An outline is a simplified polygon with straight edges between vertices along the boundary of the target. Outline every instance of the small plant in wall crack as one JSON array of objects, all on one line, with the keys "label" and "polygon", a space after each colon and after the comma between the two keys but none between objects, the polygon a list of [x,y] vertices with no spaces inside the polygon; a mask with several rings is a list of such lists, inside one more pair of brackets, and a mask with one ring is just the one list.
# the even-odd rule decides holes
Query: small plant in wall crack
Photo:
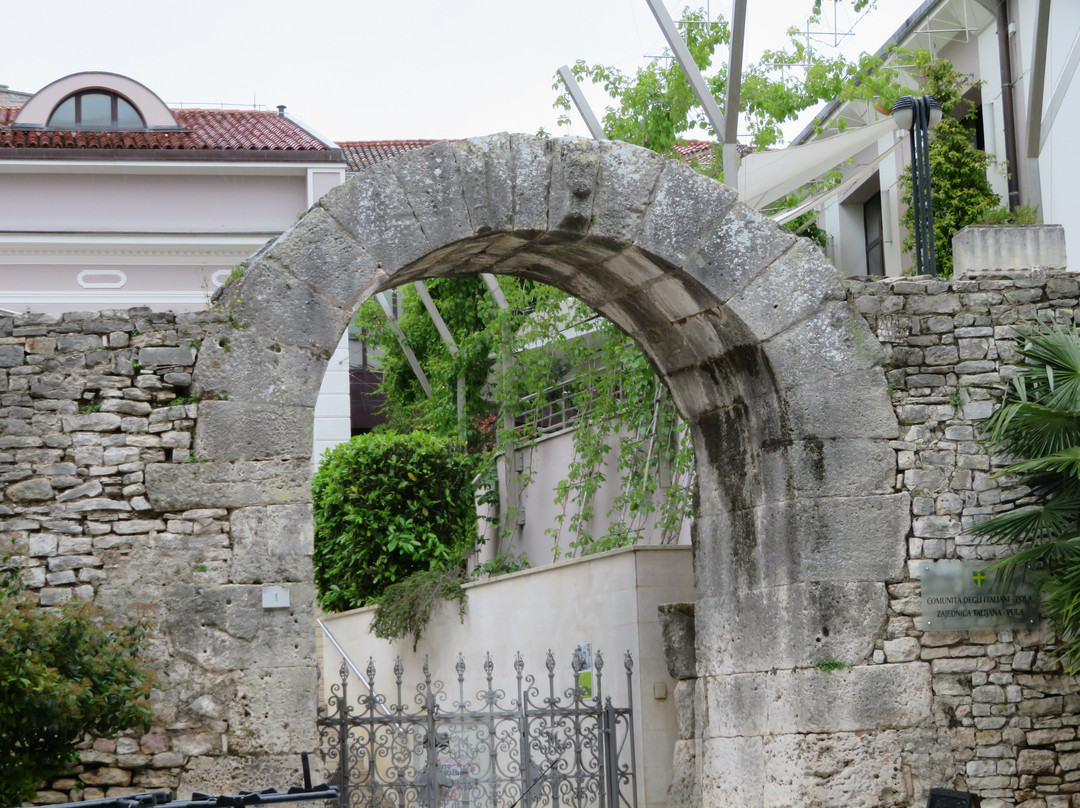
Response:
[{"label": "small plant in wall crack", "polygon": [[815,664],[814,667],[820,671],[827,672],[847,669],[852,667],[851,663],[846,663],[836,659],[836,658],[831,657]]}]

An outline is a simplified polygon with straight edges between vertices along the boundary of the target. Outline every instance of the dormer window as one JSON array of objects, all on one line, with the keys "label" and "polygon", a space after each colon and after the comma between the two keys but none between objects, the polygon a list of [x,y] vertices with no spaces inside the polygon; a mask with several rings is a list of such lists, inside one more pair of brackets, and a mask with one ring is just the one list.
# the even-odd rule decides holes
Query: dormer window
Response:
[{"label": "dormer window", "polygon": [[92,90],[72,94],[55,107],[47,122],[47,128],[54,129],[89,130],[111,130],[132,131],[145,129],[146,125],[142,117],[132,104],[118,94],[99,90]]}]

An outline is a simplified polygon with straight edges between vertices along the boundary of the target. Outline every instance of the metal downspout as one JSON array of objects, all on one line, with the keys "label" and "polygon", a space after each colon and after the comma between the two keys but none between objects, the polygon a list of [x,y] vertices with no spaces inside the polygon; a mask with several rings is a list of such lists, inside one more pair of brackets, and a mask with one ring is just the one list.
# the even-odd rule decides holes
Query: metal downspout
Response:
[{"label": "metal downspout", "polygon": [[1017,157],[1013,83],[1013,75],[1011,61],[1011,51],[1009,37],[1008,0],[998,0],[995,11],[997,29],[1002,95],[1002,108],[1004,120],[1005,149],[1008,168],[1007,176],[1008,190],[1008,208],[1014,211],[1020,203],[1019,178],[1019,164]]}]

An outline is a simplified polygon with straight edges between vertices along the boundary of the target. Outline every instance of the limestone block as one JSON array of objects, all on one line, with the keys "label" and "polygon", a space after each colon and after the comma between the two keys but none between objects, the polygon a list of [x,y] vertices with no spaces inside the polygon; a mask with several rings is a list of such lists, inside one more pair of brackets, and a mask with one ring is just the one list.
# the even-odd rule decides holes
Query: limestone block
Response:
[{"label": "limestone block", "polygon": [[727,300],[727,306],[733,315],[737,317],[760,339],[766,339],[818,311],[825,300],[846,301],[846,291],[841,281],[839,273],[827,260],[816,245],[805,239],[798,239],[794,245],[743,286],[739,293]]},{"label": "limestone block", "polygon": [[824,671],[813,668],[778,671],[769,681],[768,735],[785,735],[794,733],[843,732],[893,729],[915,726],[929,718],[932,693],[930,666],[924,662],[880,665],[858,665],[849,669]]},{"label": "limestone block", "polygon": [[[288,583],[293,606],[286,609],[263,609],[261,585],[219,585],[205,588],[191,584],[180,583],[170,587],[167,614],[162,621],[166,627],[176,656],[211,671],[255,671],[279,667],[306,667],[314,651],[313,585],[303,583]],[[192,621],[191,614],[199,614],[199,621]]]},{"label": "limestone block", "polygon": [[766,776],[763,743],[760,737],[745,738],[712,738],[704,740],[701,747],[700,778],[701,808],[727,808],[731,806],[762,806],[763,786]]},{"label": "limestone block", "polygon": [[694,678],[696,674],[696,666],[694,654],[694,603],[660,604],[658,609],[660,625],[663,638],[664,657],[669,675],[673,678],[681,680]]},{"label": "limestone block", "polygon": [[[763,348],[781,385],[786,388],[849,375],[860,370],[867,370],[880,364],[883,358],[881,347],[863,319],[852,312],[844,301],[827,301],[814,313],[788,329],[763,342]],[[836,393],[844,395],[838,387]]]},{"label": "limestone block", "polygon": [[281,405],[265,407],[250,401],[211,401],[202,402],[196,428],[194,453],[197,458],[209,460],[259,460],[274,457],[310,457],[312,450],[314,415],[313,408]]},{"label": "limestone block", "polygon": [[593,205],[593,220],[589,230],[589,236],[624,244],[633,242],[642,228],[649,201],[667,161],[655,152],[609,141],[599,143],[599,179]]},{"label": "limestone block", "polygon": [[983,226],[971,225],[962,229],[953,236],[954,270],[957,277],[974,277],[987,272],[1045,270],[1067,270],[1064,229],[1062,225],[1015,226]]},{"label": "limestone block", "polygon": [[475,233],[468,215],[455,156],[448,142],[443,141],[424,148],[408,152],[389,162],[410,206],[430,244],[435,249],[471,236]]},{"label": "limestone block", "polygon": [[121,425],[121,417],[115,413],[97,412],[98,413],[63,415],[62,421],[64,432],[109,432],[118,430]]},{"label": "limestone block", "polygon": [[558,147],[555,141],[512,133],[510,137],[511,154],[513,221],[512,228],[516,231],[545,231],[549,228],[547,198],[550,186],[552,162],[556,155]]},{"label": "limestone block", "polygon": [[190,758],[181,773],[176,799],[189,799],[194,791],[213,794],[234,794],[239,784],[253,791],[269,788],[285,791],[287,786],[303,784],[299,754],[283,755],[254,755],[245,757],[237,755],[221,756],[198,756]]},{"label": "limestone block", "polygon": [[880,581],[903,577],[906,553],[905,538],[910,520],[910,498],[906,493],[865,497],[830,497],[817,499],[801,498],[794,501],[774,503],[754,509],[752,518],[758,540],[753,549],[744,544],[733,549],[744,554],[757,572],[750,585],[768,587],[800,582],[831,581]]},{"label": "limestone block", "polygon": [[509,134],[503,133],[459,141],[450,144],[459,171],[465,207],[473,232],[480,233],[511,230],[513,214],[512,187],[511,140]]},{"label": "limestone block", "polygon": [[696,721],[697,703],[701,697],[699,693],[699,680],[695,678],[681,680],[677,682],[673,692],[673,698],[676,714],[677,738],[684,740],[693,739],[697,730]]},{"label": "limestone block", "polygon": [[698,749],[701,741],[689,740],[679,740],[675,743],[672,781],[668,793],[668,807],[673,808],[698,808],[701,804],[701,797],[698,773]]},{"label": "limestone block", "polygon": [[806,667],[831,658],[855,665],[869,659],[873,651],[873,639],[885,624],[887,595],[883,584],[874,582],[822,582],[796,584],[746,592],[726,592],[718,596],[700,597],[695,608],[697,669],[699,676]]},{"label": "limestone block", "polygon": [[920,645],[917,639],[913,637],[901,637],[891,640],[885,640],[883,647],[886,659],[892,663],[909,662],[919,659]]},{"label": "limestone block", "polygon": [[120,768],[107,766],[103,766],[92,769],[88,769],[80,775],[80,779],[85,783],[92,785],[128,785],[131,781],[131,772]]},{"label": "limestone block", "polygon": [[[370,167],[324,195],[319,204],[341,224],[386,273],[391,275],[399,269],[431,252],[432,245],[425,235],[389,163],[382,163]],[[296,229],[303,232],[303,220]]]},{"label": "limestone block", "polygon": [[352,236],[320,205],[315,205],[298,225],[272,244],[267,253],[267,258],[280,264],[288,274],[305,282],[342,307],[355,311],[365,292],[372,287],[375,277],[376,260],[364,251]]},{"label": "limestone block", "polygon": [[1017,766],[1019,774],[1050,774],[1054,772],[1057,759],[1057,755],[1053,750],[1045,749],[1024,749],[1019,752],[1017,760]]},{"label": "limestone block", "polygon": [[298,667],[265,667],[257,670],[241,672],[237,685],[236,698],[227,704],[225,717],[229,725],[229,747],[232,754],[296,754],[316,748],[318,744],[314,719],[318,689],[317,672],[313,666]]},{"label": "limestone block", "polygon": [[874,493],[891,494],[895,491],[896,468],[896,453],[884,439],[842,438],[823,439],[814,435],[801,439],[792,436],[789,440],[772,442],[766,434],[760,437],[764,449],[754,457],[766,488],[778,492],[782,491],[802,497],[855,497]]},{"label": "limestone block", "polygon": [[708,718],[708,724],[700,728],[704,738],[725,737],[729,738],[760,736],[766,734],[769,706],[771,673],[748,673],[717,676],[698,679],[705,694],[705,714]]},{"label": "limestone block", "polygon": [[5,492],[7,497],[16,502],[34,502],[52,499],[54,492],[50,481],[45,478],[33,478],[8,485]]},{"label": "limestone block", "polygon": [[[713,234],[731,207],[736,203],[737,195],[734,190],[674,161],[668,161],[661,174],[652,200],[646,212],[644,227],[634,242],[639,249],[673,266],[682,267],[701,244]],[[715,294],[720,291],[705,283],[706,288]],[[718,294],[720,300],[726,299],[722,294]]]},{"label": "limestone block", "polygon": [[900,808],[914,804],[911,788],[905,777],[905,757],[903,740],[897,732],[867,734],[787,735],[768,738],[764,743],[764,795],[760,804],[769,807],[815,805],[828,806],[839,805],[861,808]]},{"label": "limestone block", "polygon": [[561,231],[573,234],[583,234],[589,229],[593,216],[596,189],[600,164],[600,153],[598,143],[591,139],[576,137],[564,137],[555,141],[557,151],[552,162],[551,177],[547,203],[548,207],[549,231]]},{"label": "limestone block", "polygon": [[870,368],[800,385],[789,385],[786,377],[779,380],[783,388],[783,403],[788,422],[793,433],[799,436],[815,436],[823,440],[834,438],[850,439],[859,438],[895,438],[900,434],[897,419],[888,396],[888,388],[883,372],[878,368]]},{"label": "limestone block", "polygon": [[233,544],[230,573],[232,583],[253,583],[263,581],[311,581],[311,557],[313,549],[312,508],[310,504],[240,508],[232,513],[230,532]]},{"label": "limestone block", "polygon": [[84,497],[95,497],[102,492],[103,488],[99,480],[91,480],[79,486],[67,490],[57,495],[57,502],[66,502]]},{"label": "limestone block", "polygon": [[14,367],[22,365],[24,354],[22,345],[0,345],[0,367]]},{"label": "limestone block", "polygon": [[[322,355],[331,355],[355,311],[353,302],[334,299],[318,291],[302,279],[293,278],[278,262],[266,258],[250,267],[236,286],[231,288],[226,303],[232,326],[216,338],[219,347],[232,347],[232,333],[250,328],[273,338],[282,346],[291,345]],[[220,344],[223,339],[229,340],[225,345]]]},{"label": "limestone block", "polygon": [[310,459],[299,460],[216,462],[188,464],[148,464],[146,470],[147,497],[158,512],[175,511],[201,507],[237,508],[258,505],[272,505],[310,502]]},{"label": "limestone block", "polygon": [[331,350],[317,353],[282,343],[271,335],[265,335],[252,328],[236,329],[226,327],[209,335],[201,348],[193,376],[193,385],[198,393],[225,393],[233,397],[270,404],[283,404],[314,407]]},{"label": "limestone block", "polygon": [[196,353],[193,348],[185,347],[146,347],[140,349],[138,353],[138,362],[144,369],[153,369],[160,366],[190,366],[194,364]]},{"label": "limestone block", "polygon": [[684,264],[684,271],[707,287],[722,301],[726,301],[738,294],[740,290],[764,268],[776,260],[796,243],[797,237],[765,217],[741,204],[727,207],[727,214],[718,224],[713,231]]}]

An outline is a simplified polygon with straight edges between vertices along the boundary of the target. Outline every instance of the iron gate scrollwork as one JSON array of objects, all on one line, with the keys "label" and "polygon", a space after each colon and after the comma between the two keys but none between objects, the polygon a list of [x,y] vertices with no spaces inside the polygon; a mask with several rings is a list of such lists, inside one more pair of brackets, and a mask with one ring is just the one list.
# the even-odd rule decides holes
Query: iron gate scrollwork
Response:
[{"label": "iron gate scrollwork", "polygon": [[369,660],[365,685],[354,706],[349,700],[349,669],[344,659],[326,707],[320,707],[319,725],[323,757],[333,784],[339,787],[341,808],[624,808],[637,808],[631,690],[633,661],[629,650],[625,655],[627,706],[617,708],[603,692],[603,655],[596,651],[590,685],[582,652],[576,650],[571,661],[573,686],[557,692],[554,655],[548,650],[546,694],[534,675],[525,675],[522,654],[515,655],[516,696],[508,701],[506,691],[494,686],[494,663],[489,652],[483,664],[485,685],[471,701],[465,693],[466,662],[459,654],[456,666],[458,695],[453,700],[441,681],[433,678],[425,659],[422,683],[417,685],[409,706],[403,684],[404,669],[399,656],[393,668],[397,693],[392,701],[375,690],[376,665]]}]

